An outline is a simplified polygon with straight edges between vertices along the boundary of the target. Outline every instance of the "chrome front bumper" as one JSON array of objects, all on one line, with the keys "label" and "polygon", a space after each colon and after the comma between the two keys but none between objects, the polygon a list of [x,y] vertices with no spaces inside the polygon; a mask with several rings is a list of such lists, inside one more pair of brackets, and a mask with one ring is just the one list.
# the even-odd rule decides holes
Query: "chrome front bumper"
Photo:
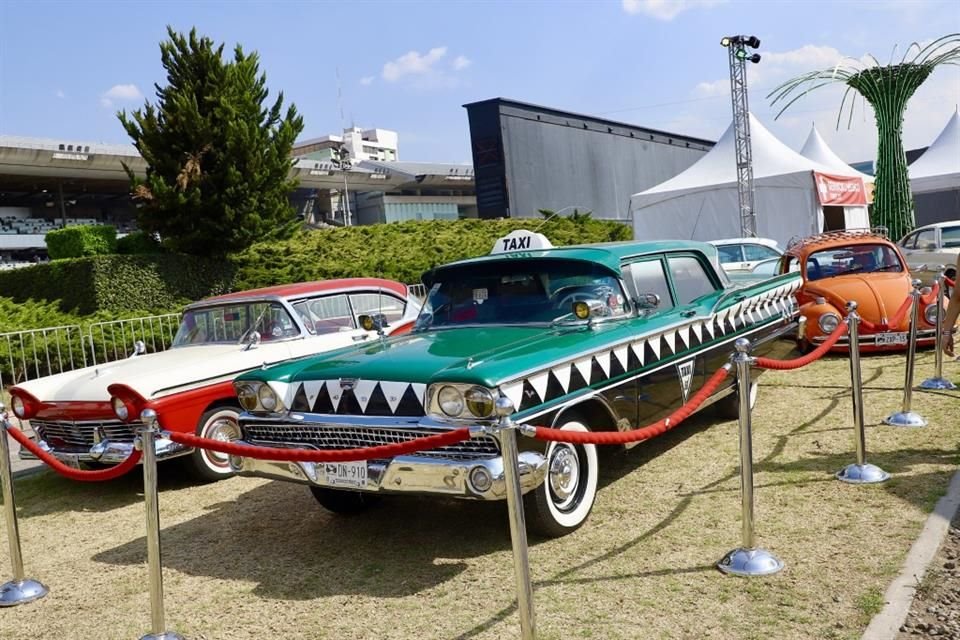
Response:
[{"label": "chrome front bumper", "polygon": [[[504,500],[507,492],[502,457],[471,460],[459,460],[421,456],[402,456],[386,460],[368,461],[366,486],[362,488],[348,487],[327,482],[325,463],[267,461],[246,457],[230,456],[230,463],[233,471],[240,475],[276,479],[314,486],[387,494],[433,494],[485,500]],[[533,490],[543,482],[547,472],[546,459],[541,453],[524,451],[519,453],[520,482],[523,493]],[[488,489],[480,490],[471,483],[470,474],[478,467],[483,467],[492,481]]]},{"label": "chrome front bumper", "polygon": [[[90,463],[108,465],[114,465],[122,462],[132,454],[134,447],[134,443],[126,442],[112,442],[108,440],[104,440],[88,448],[72,447],[68,449],[51,448],[45,440],[38,440],[37,444],[42,449],[67,465],[76,468],[80,467],[81,463]],[[173,458],[192,453],[193,449],[181,445],[165,438],[158,438],[156,442],[157,460]],[[23,460],[36,460],[37,458],[25,448],[21,447],[17,456]]]}]

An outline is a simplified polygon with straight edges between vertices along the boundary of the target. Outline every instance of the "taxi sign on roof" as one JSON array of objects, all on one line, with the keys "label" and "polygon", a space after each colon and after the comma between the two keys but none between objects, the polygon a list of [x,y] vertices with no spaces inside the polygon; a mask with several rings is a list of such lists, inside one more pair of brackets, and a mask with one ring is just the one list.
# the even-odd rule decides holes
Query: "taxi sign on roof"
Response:
[{"label": "taxi sign on roof", "polygon": [[520,229],[512,232],[496,241],[490,255],[508,253],[520,251],[529,251],[545,249],[554,247],[545,235],[524,229]]}]

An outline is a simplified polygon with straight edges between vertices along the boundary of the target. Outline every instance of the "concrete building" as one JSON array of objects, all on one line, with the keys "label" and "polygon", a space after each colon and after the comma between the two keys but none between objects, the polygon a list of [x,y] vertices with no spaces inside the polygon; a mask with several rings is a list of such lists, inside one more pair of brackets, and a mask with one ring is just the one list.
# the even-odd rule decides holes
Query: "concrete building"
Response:
[{"label": "concrete building", "polygon": [[376,161],[399,161],[397,132],[384,129],[363,129],[355,127],[344,130],[342,135],[330,135],[298,142],[293,146],[292,155],[318,161],[329,162],[333,161],[333,149],[343,147],[348,151],[350,160],[354,163],[365,160]]},{"label": "concrete building", "polygon": [[630,196],[671,178],[690,166],[714,145],[712,141],[500,98],[496,98],[464,105],[468,113],[476,187],[478,215],[482,218],[511,217],[539,217],[538,209],[592,211],[595,218],[624,220],[628,219]]}]

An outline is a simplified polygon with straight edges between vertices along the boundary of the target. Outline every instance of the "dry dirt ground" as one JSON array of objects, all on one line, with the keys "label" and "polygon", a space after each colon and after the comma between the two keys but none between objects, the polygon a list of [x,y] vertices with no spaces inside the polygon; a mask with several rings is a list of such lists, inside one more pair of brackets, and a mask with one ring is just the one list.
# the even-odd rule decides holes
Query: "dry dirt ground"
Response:
[{"label": "dry dirt ground", "polygon": [[[582,529],[562,539],[534,541],[530,553],[539,640],[582,638],[623,639],[765,639],[858,638],[872,615],[883,606],[883,593],[957,467],[960,450],[960,394],[914,393],[914,407],[932,422],[926,429],[897,429],[879,425],[881,418],[899,408],[902,394],[903,356],[864,357],[868,459],[895,476],[883,485],[849,486],[832,477],[854,458],[847,360],[833,357],[800,371],[765,374],[754,422],[757,541],[786,561],[786,570],[770,578],[744,579],[719,574],[713,564],[739,542],[740,518],[736,421],[718,422],[705,414],[629,452],[607,452],[601,474],[601,487],[593,516]],[[168,627],[192,639],[516,639],[519,633],[505,506],[416,498],[387,500],[366,514],[349,518],[334,516],[317,506],[304,486],[239,477],[209,485],[189,485],[172,468],[162,468],[160,503]],[[150,631],[141,480],[138,474],[99,486],[74,483],[45,472],[16,480],[17,501],[27,574],[48,584],[52,592],[40,602],[0,611],[0,639],[134,639]],[[918,381],[932,370],[932,352],[919,357]],[[0,552],[0,577],[9,575],[9,558]],[[946,374],[960,380],[960,365],[948,362]],[[0,550],[6,550],[5,532],[0,532]]]},{"label": "dry dirt ground", "polygon": [[899,640],[933,637],[948,640],[960,640],[960,512],[954,519],[947,536],[923,579],[918,581],[916,595],[906,621],[900,630]]}]

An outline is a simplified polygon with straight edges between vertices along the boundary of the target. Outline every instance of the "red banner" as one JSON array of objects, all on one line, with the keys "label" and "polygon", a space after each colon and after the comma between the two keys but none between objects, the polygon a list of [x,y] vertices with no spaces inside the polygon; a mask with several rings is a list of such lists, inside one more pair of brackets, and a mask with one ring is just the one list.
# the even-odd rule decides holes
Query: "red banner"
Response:
[{"label": "red banner", "polygon": [[845,176],[821,173],[814,171],[814,177],[817,189],[818,199],[821,206],[835,205],[844,206],[865,206],[868,200],[863,180],[859,177]]}]

